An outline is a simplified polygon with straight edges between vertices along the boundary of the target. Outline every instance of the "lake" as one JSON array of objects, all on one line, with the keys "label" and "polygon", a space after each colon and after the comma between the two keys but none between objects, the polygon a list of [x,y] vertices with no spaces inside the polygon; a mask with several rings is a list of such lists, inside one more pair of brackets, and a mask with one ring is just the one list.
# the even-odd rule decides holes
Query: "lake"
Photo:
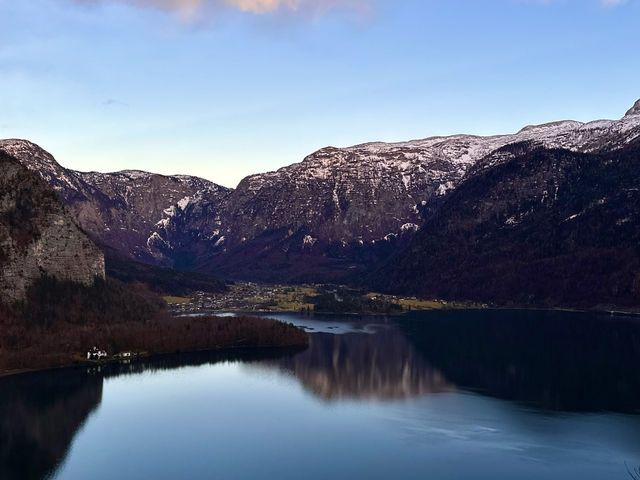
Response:
[{"label": "lake", "polygon": [[572,479],[629,479],[626,467],[640,466],[640,323],[635,319],[572,313],[507,311],[447,311],[414,313],[404,317],[374,318],[280,314],[271,316],[306,327],[311,334],[311,346],[303,351],[210,353],[174,355],[125,364],[44,372],[0,379],[0,479],[259,479]]}]

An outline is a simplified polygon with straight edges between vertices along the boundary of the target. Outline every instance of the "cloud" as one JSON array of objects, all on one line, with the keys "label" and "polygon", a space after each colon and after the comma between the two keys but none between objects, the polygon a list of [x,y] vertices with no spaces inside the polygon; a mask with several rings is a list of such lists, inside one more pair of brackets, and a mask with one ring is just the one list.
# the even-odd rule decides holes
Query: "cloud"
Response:
[{"label": "cloud", "polygon": [[116,106],[124,107],[128,107],[128,104],[119,100],[111,98],[110,98],[101,103],[103,106],[112,107],[118,107]]},{"label": "cloud", "polygon": [[370,8],[372,0],[75,0],[81,3],[101,3],[114,2],[127,4],[137,7],[157,9],[176,13],[184,18],[192,18],[200,12],[207,9],[228,8],[254,14],[264,14],[280,12],[293,13],[303,13],[322,14],[334,8],[344,8],[359,11],[366,11]]}]

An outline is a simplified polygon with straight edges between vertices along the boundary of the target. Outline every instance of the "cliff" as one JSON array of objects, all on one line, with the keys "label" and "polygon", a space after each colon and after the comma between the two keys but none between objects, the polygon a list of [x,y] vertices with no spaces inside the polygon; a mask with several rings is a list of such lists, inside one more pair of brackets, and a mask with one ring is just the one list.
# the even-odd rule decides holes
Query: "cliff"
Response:
[{"label": "cliff", "polygon": [[37,173],[30,171],[8,154],[0,152],[0,300],[7,303],[24,299],[28,288],[43,275],[90,285],[96,277],[105,278],[105,267],[103,253],[72,220],[54,192]]}]

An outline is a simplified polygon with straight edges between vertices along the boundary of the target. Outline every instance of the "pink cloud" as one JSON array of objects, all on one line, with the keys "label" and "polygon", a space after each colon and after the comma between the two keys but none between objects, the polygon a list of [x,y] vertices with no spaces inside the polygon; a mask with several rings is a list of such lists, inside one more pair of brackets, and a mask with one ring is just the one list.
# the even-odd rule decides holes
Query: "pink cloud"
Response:
[{"label": "pink cloud", "polygon": [[278,12],[322,14],[334,8],[345,8],[363,12],[370,8],[372,0],[76,0],[81,3],[117,2],[139,7],[150,8],[174,12],[185,18],[191,18],[208,8],[216,8],[225,7],[255,14],[266,14]]}]

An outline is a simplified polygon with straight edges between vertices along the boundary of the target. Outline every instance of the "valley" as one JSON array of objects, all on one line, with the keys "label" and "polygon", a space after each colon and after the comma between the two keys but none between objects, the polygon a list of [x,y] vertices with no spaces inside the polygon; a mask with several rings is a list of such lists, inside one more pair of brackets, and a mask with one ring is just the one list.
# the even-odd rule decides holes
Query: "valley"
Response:
[{"label": "valley", "polygon": [[0,333],[0,480],[640,480],[640,61],[640,0],[464,0],[452,2],[409,0],[0,0]]},{"label": "valley", "polygon": [[[262,330],[276,328],[241,315],[247,313],[301,312],[307,314],[394,316],[414,311],[512,308],[636,312],[640,306],[640,162],[640,101],[622,119],[585,123],[566,121],[527,127],[512,135],[481,137],[461,135],[390,144],[372,143],[342,149],[327,147],[286,168],[245,178],[235,190],[184,175],[166,176],[131,170],[113,173],[81,172],[65,169],[45,150],[25,140],[0,140],[2,201],[0,211],[1,319],[5,331],[0,342],[0,361],[6,370],[66,365],[92,345],[108,346],[110,356],[122,351],[162,353],[239,346],[288,346],[306,343],[295,329],[274,336]],[[236,312],[238,317],[207,317],[201,315]],[[224,330],[230,335],[225,341],[213,333]]]},{"label": "valley", "polygon": [[[39,175],[52,187],[75,221],[104,251],[107,273],[128,283],[138,281],[151,286],[158,294],[184,297],[195,291],[216,294],[225,291],[224,281],[281,285],[335,284],[393,295],[443,299],[448,302],[474,303],[533,308],[628,309],[639,304],[640,255],[638,248],[637,154],[640,149],[640,109],[637,102],[620,120],[562,121],[525,127],[514,134],[491,136],[456,135],[395,143],[374,142],[345,148],[326,147],[280,170],[248,176],[233,190],[200,178],[183,175],[168,176],[132,170],[113,173],[81,172],[64,168],[44,149],[26,140],[0,140],[0,148]],[[264,298],[286,310],[306,308],[302,299]],[[258,309],[253,301],[236,307]],[[218,302],[213,294],[207,302]]]}]

